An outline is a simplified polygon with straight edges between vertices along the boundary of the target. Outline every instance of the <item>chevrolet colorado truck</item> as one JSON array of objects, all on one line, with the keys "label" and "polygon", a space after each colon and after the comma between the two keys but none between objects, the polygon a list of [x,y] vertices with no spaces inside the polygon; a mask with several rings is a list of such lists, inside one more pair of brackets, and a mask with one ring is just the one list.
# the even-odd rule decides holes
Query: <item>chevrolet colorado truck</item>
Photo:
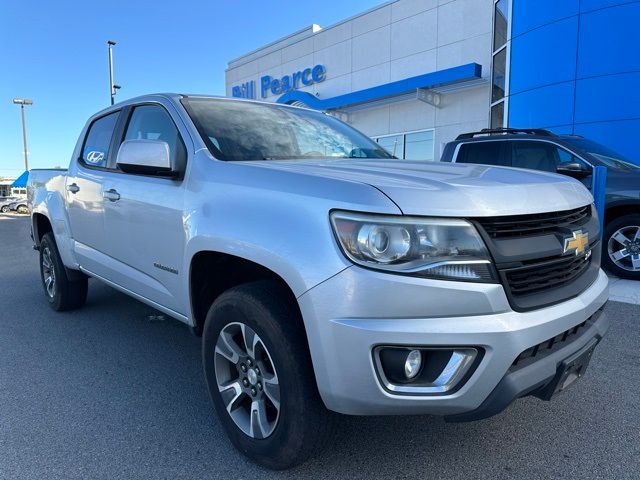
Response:
[{"label": "chevrolet colorado truck", "polygon": [[400,161],[362,134],[330,115],[293,106],[202,96],[159,94],[130,99],[91,116],[78,140],[67,171],[34,171],[30,176],[28,193],[32,214],[32,234],[40,261],[41,279],[47,301],[56,312],[80,307],[85,301],[91,276],[191,326],[201,338],[204,373],[214,408],[233,444],[256,462],[273,469],[288,468],[310,458],[331,436],[339,415],[439,414],[451,421],[478,420],[495,414],[526,394],[549,399],[583,375],[594,349],[610,325],[603,309],[608,297],[607,278],[600,268],[600,228],[590,192],[576,179],[549,173],[476,165]]}]

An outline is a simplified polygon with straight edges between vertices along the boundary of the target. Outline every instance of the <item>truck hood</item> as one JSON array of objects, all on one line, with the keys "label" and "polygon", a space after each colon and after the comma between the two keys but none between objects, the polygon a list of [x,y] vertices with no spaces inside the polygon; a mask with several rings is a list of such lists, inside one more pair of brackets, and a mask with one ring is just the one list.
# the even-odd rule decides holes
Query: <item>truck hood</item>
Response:
[{"label": "truck hood", "polygon": [[329,160],[274,160],[250,163],[263,168],[281,170],[308,176],[315,176],[368,184],[379,190],[391,199],[405,215],[461,216],[470,217],[539,213],[572,209],[591,203],[593,199],[587,189],[575,179],[555,174],[528,170],[481,165],[393,160],[349,159]]}]

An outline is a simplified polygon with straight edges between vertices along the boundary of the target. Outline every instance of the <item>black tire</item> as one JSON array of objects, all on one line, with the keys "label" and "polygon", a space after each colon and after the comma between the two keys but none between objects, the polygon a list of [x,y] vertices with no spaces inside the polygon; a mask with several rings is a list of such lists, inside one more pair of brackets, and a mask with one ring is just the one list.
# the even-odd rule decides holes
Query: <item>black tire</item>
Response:
[{"label": "black tire", "polygon": [[[334,415],[325,408],[318,392],[304,329],[297,306],[284,287],[273,281],[260,281],[235,287],[225,292],[216,300],[208,311],[203,332],[203,364],[210,395],[216,412],[230,439],[236,448],[261,466],[276,470],[287,469],[302,463],[323,448],[333,432]],[[254,331],[268,350],[278,377],[280,403],[278,416],[273,431],[265,438],[254,438],[243,432],[227,411],[217,383],[215,366],[216,346],[221,330],[236,322],[244,324]]]},{"label": "black tire", "polygon": [[[66,270],[62,262],[52,233],[46,233],[42,238],[39,249],[40,253],[40,263],[41,279],[45,295],[49,304],[54,311],[66,311],[80,308],[86,301],[88,286],[88,278],[79,272],[76,279],[70,280]],[[47,273],[52,270],[54,275],[53,289],[48,289],[46,278]],[[50,264],[50,268],[46,267]]]},{"label": "black tire", "polygon": [[16,211],[20,214],[28,214],[29,212],[28,206],[20,204],[22,205],[18,205]]},{"label": "black tire", "polygon": [[[633,271],[630,256],[620,262],[623,266],[618,265],[611,257],[609,253],[611,244],[613,252],[624,248],[623,245],[612,238],[617,232],[623,229],[627,229],[631,230],[633,226],[640,228],[640,214],[630,214],[616,218],[605,225],[604,229],[602,259],[603,267],[612,274],[621,278],[636,280],[640,280],[640,270]],[[637,252],[640,247],[640,240],[629,239],[635,241],[631,247]]]},{"label": "black tire", "polygon": [[8,213],[10,209],[9,208],[7,205],[5,205],[1,207],[0,211],[3,213]]}]

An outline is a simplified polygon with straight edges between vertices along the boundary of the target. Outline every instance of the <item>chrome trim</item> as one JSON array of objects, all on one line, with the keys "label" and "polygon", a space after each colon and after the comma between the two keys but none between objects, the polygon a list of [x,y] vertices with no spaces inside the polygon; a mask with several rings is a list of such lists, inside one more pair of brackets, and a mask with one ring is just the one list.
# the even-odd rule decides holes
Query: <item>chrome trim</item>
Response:
[{"label": "chrome trim", "polygon": [[134,292],[87,269],[79,265],[79,270],[88,275],[95,278],[120,291],[148,305],[153,307],[162,312],[170,316],[191,326],[195,326],[194,325],[187,316],[174,311]]},{"label": "chrome trim", "polygon": [[393,394],[416,395],[445,395],[456,387],[468,372],[478,355],[478,349],[470,347],[457,348],[459,347],[431,347],[409,346],[405,348],[409,351],[414,350],[454,350],[451,358],[440,374],[432,383],[413,386],[409,384],[393,384],[386,377],[380,361],[380,351],[385,348],[398,348],[398,346],[377,346],[374,350],[374,358],[376,370],[378,378],[385,390]]}]

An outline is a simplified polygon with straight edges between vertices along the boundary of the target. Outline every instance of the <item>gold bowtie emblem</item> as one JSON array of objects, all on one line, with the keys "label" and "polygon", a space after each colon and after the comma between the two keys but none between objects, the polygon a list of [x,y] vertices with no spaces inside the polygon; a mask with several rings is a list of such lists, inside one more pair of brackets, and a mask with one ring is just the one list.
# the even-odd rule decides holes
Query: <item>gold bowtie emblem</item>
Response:
[{"label": "gold bowtie emblem", "polygon": [[589,243],[588,238],[588,233],[584,233],[580,230],[572,232],[572,238],[564,238],[564,253],[574,250],[576,256],[584,253],[588,248]]}]

